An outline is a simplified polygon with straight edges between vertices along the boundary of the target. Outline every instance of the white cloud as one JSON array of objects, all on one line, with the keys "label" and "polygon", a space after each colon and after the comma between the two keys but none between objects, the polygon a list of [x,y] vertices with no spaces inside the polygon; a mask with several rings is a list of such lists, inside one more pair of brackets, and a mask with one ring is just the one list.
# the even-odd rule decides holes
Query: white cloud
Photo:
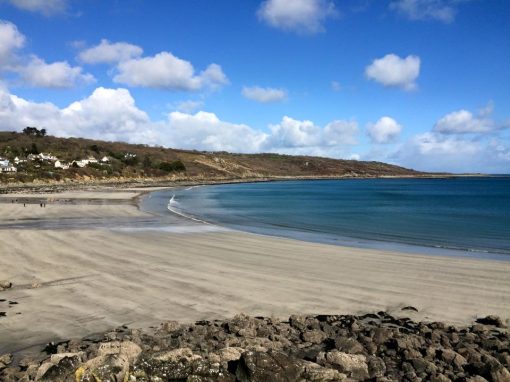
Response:
[{"label": "white cloud", "polygon": [[324,31],[324,21],[328,18],[336,15],[335,7],[333,2],[328,0],[265,0],[261,5],[257,13],[259,18],[271,26],[285,30],[294,31],[303,34],[311,34]]},{"label": "white cloud", "polygon": [[279,124],[270,125],[271,134],[265,143],[266,148],[277,151],[281,149],[312,148],[351,145],[356,143],[356,137],[358,133],[358,127],[356,121],[347,121],[337,120],[327,124],[323,129],[309,120],[297,120],[285,115]]},{"label": "white cloud", "polygon": [[416,84],[415,82],[419,75],[420,69],[420,58],[411,54],[405,58],[401,58],[394,54],[389,54],[381,58],[375,59],[365,70],[365,75],[370,79],[380,83],[385,86],[392,87],[399,87],[405,90],[412,90],[416,88]]},{"label": "white cloud", "polygon": [[[0,90],[0,124],[4,130],[14,130],[19,131],[26,126],[35,126],[47,128],[50,134],[58,136],[82,136],[99,139],[110,140],[124,140],[130,142],[149,142],[153,128],[146,113],[136,107],[134,100],[126,89],[107,89],[99,87],[89,97],[71,104],[67,107],[61,109],[51,103],[35,103],[10,94],[5,90]],[[153,143],[158,141],[154,138]]]},{"label": "white cloud", "polygon": [[11,4],[19,9],[42,14],[46,16],[49,16],[65,12],[68,6],[68,0],[8,0]]},{"label": "white cloud", "polygon": [[323,132],[323,146],[353,145],[357,143],[357,137],[359,130],[357,122],[355,121],[336,120],[326,125]]},{"label": "white cloud", "polygon": [[98,45],[84,50],[80,52],[78,57],[80,61],[90,64],[105,63],[111,64],[128,60],[132,58],[140,57],[144,50],[139,46],[123,42],[112,43],[106,39],[102,39]]},{"label": "white cloud", "polygon": [[387,116],[383,116],[374,124],[369,124],[367,132],[372,141],[372,142],[382,144],[389,143],[397,138],[402,130],[402,126],[396,122],[393,118]]},{"label": "white cloud", "polygon": [[389,8],[411,20],[437,20],[446,23],[450,23],[454,21],[456,13],[455,5],[459,3],[459,1],[453,0],[396,0],[391,2]]},{"label": "white cloud", "polygon": [[264,103],[278,102],[286,99],[288,93],[284,89],[268,88],[270,87],[264,88],[257,86],[252,87],[243,87],[242,91],[242,95],[246,98],[259,102]]},{"label": "white cloud", "polygon": [[452,112],[444,116],[435,123],[433,131],[444,134],[455,134],[478,133],[488,133],[496,128],[495,122],[488,117],[493,110],[483,110],[479,117],[474,116],[471,112],[462,109],[462,110]]},{"label": "white cloud", "polygon": [[19,32],[16,26],[12,23],[0,20],[0,69],[4,68],[12,63],[15,57],[15,52],[19,49],[23,47],[25,42],[25,38],[23,34]]},{"label": "white cloud", "polygon": [[169,114],[167,123],[169,138],[169,144],[174,147],[190,149],[220,151],[241,152],[257,152],[261,144],[266,138],[266,134],[257,131],[244,124],[238,124],[222,121],[213,113],[200,111],[193,115],[180,112],[173,112]]},{"label": "white cloud", "polygon": [[47,63],[43,60],[33,55],[28,64],[15,70],[19,73],[25,84],[36,87],[55,88],[69,88],[74,86],[78,83],[90,83],[95,81],[94,77],[90,74],[83,73],[82,67],[73,67],[69,65],[67,61],[63,61],[51,63]]},{"label": "white cloud", "polygon": [[219,65],[215,64],[211,64],[203,71],[196,76],[192,63],[179,58],[168,52],[162,52],[151,57],[136,58],[121,62],[117,66],[118,74],[113,78],[114,82],[120,83],[132,86],[155,88],[170,90],[183,90],[188,91],[201,89],[205,87],[212,88],[227,84],[228,80]]},{"label": "white cloud", "polygon": [[444,172],[467,172],[506,173],[510,167],[510,147],[501,140],[492,139],[488,140],[468,139],[464,136],[448,136],[431,132],[427,132],[416,136],[407,142],[394,154],[392,158],[403,165],[420,170]]}]

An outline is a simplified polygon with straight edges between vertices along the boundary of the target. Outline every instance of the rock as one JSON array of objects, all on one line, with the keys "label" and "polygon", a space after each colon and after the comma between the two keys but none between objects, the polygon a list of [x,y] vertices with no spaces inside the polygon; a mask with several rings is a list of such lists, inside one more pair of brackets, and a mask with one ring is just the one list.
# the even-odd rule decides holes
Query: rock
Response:
[{"label": "rock", "polygon": [[155,360],[168,362],[178,362],[183,361],[189,362],[203,358],[201,356],[194,354],[192,350],[188,348],[181,348],[177,349],[163,353],[154,357]]},{"label": "rock", "polygon": [[76,381],[86,381],[94,378],[102,380],[107,380],[113,378],[118,381],[123,381],[129,370],[130,366],[138,357],[142,350],[137,344],[129,341],[116,341],[103,343],[99,346],[96,357],[89,360],[78,368],[75,372]]},{"label": "rock", "polygon": [[487,379],[484,378],[480,376],[473,376],[475,377],[471,377],[466,380],[466,382],[488,382]]},{"label": "rock", "polygon": [[505,326],[504,325],[500,317],[494,315],[490,315],[483,318],[477,318],[476,322],[483,325],[491,325],[495,326],[499,328],[503,328]]},{"label": "rock", "polygon": [[326,334],[322,331],[318,330],[309,330],[311,331],[306,331],[302,333],[302,338],[305,342],[309,342],[313,344],[319,344],[326,338]]},{"label": "rock", "polygon": [[508,369],[502,366],[501,367],[491,370],[490,374],[493,382],[510,382],[510,373]]},{"label": "rock", "polygon": [[423,358],[416,358],[411,360],[411,363],[418,374],[422,373],[431,374],[435,374],[437,370],[437,366],[433,363],[428,361]]},{"label": "rock", "polygon": [[384,362],[381,358],[373,356],[369,356],[367,359],[368,368],[369,374],[369,378],[379,378],[384,377],[384,376],[386,372],[386,366]]},{"label": "rock", "polygon": [[309,362],[304,364],[304,368],[302,373],[300,376],[300,380],[303,380],[313,382],[327,382],[332,381],[339,382],[344,381],[347,377],[346,375],[341,373],[337,370],[329,368],[325,368],[311,362]]},{"label": "rock", "polygon": [[365,355],[356,355],[340,352],[335,350],[328,352],[325,356],[327,361],[331,364],[339,367],[341,372],[348,374],[352,378],[362,380],[369,378],[369,371],[367,361]]},{"label": "rock", "polygon": [[467,364],[467,362],[465,358],[461,355],[450,349],[444,349],[440,351],[441,355],[440,356],[443,361],[448,364],[452,364],[458,369],[462,368],[463,366]]},{"label": "rock", "polygon": [[407,306],[400,309],[403,311],[411,311],[418,312],[418,309],[412,306]]},{"label": "rock", "polygon": [[336,349],[342,352],[353,354],[357,354],[362,353],[365,351],[364,347],[357,340],[350,338],[344,338],[340,337],[335,339],[335,345]]},{"label": "rock", "polygon": [[451,379],[442,374],[436,374],[438,375],[434,375],[430,378],[430,382],[451,382]]},{"label": "rock", "polygon": [[5,368],[10,364],[11,364],[13,357],[11,354],[5,354],[0,356],[0,370],[4,369]]},{"label": "rock", "polygon": [[84,353],[64,353],[62,354],[53,354],[49,361],[43,363],[38,369],[35,377],[35,381],[40,381],[63,382],[68,380],[73,377],[74,372],[81,362],[84,355]]},{"label": "rock", "polygon": [[244,351],[244,349],[239,347],[227,347],[229,348],[224,348],[219,350],[220,363],[221,362],[225,362],[236,361],[240,359],[242,354]]},{"label": "rock", "polygon": [[8,281],[0,281],[0,291],[3,291],[11,288],[12,287],[12,283]]},{"label": "rock", "polygon": [[281,353],[268,352],[270,353],[250,352],[243,353],[235,372],[237,379],[242,382],[261,382],[270,381],[279,382],[296,381],[303,371],[302,365],[298,362]]}]

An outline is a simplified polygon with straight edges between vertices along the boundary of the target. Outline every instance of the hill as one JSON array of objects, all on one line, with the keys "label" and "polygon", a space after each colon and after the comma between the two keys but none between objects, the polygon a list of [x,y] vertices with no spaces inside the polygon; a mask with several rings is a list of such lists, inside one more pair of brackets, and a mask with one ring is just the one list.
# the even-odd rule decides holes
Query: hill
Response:
[{"label": "hill", "polygon": [[[181,150],[118,142],[109,142],[79,138],[59,138],[45,135],[45,130],[30,129],[24,133],[8,132],[0,132],[0,157],[16,167],[17,171],[0,174],[0,183],[20,182],[25,183],[36,181],[49,182],[100,181],[127,181],[135,179],[205,180],[252,179],[298,177],[316,178],[339,177],[381,177],[398,176],[407,177],[432,175],[397,166],[379,162],[368,162],[352,160],[340,160],[309,156],[293,156],[268,153],[260,154],[235,154],[224,152],[212,152]],[[56,158],[63,167],[68,164],[68,168],[55,168]]]}]

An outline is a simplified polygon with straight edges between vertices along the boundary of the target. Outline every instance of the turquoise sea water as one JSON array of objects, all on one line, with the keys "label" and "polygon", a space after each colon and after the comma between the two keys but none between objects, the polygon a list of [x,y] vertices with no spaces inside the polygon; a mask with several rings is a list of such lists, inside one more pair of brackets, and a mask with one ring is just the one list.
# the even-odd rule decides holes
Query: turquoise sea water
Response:
[{"label": "turquoise sea water", "polygon": [[484,177],[479,178],[421,179],[365,179],[255,183],[203,186],[157,193],[157,198],[165,202],[170,211],[201,220],[245,231],[296,238],[305,240],[381,248],[405,247],[446,249],[474,253],[482,256],[499,255],[510,255],[510,177]]}]

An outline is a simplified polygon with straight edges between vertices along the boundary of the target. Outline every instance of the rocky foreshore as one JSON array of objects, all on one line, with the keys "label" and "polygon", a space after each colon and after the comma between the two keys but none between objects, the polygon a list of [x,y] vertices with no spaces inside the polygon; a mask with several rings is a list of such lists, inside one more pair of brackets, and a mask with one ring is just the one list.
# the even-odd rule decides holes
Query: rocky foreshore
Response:
[{"label": "rocky foreshore", "polygon": [[510,335],[502,320],[493,316],[479,319],[472,326],[460,328],[439,323],[414,322],[407,318],[396,318],[384,312],[359,316],[345,315],[291,316],[287,322],[271,318],[239,315],[230,320],[218,321],[200,321],[189,325],[167,322],[149,331],[144,331],[122,327],[110,332],[81,339],[48,344],[41,355],[16,359],[8,354],[0,356],[0,381],[18,381],[285,381],[423,381],[444,382],[448,381],[495,382],[510,381]]}]

